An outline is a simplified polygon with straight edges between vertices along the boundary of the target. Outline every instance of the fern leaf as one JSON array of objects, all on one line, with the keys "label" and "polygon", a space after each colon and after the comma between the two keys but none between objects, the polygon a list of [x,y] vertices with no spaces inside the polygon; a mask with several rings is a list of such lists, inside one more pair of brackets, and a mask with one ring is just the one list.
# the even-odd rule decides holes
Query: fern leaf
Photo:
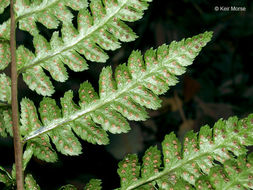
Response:
[{"label": "fern leaf", "polygon": [[[22,135],[23,135],[30,131],[37,129],[42,125],[38,118],[38,116],[36,112],[36,109],[32,101],[31,101],[27,99],[23,99],[21,102],[21,120],[20,118],[21,123],[20,130]],[[32,140],[28,142],[27,148],[28,150],[31,146],[33,150],[33,154],[40,159],[49,162],[53,162],[57,160],[57,155],[51,146],[48,135],[44,134],[39,137]]]},{"label": "fern leaf", "polygon": [[[81,54],[88,60],[95,62],[104,62],[108,59],[108,55],[103,50],[115,50],[119,48],[120,44],[119,40],[125,42],[132,41],[137,37],[133,31],[122,21],[135,21],[141,18],[145,9],[147,9],[149,0],[134,1],[126,0],[100,1],[102,0],[91,0],[90,5],[91,12],[88,12],[86,0],[80,1],[80,3],[75,5],[78,1],[65,1],[53,0],[49,1],[43,0],[42,2],[25,5],[21,0],[16,3],[17,15],[17,20],[19,20],[19,25],[21,29],[31,32],[34,36],[35,55],[26,49],[26,54],[31,55],[27,59],[22,53],[24,48],[18,50],[18,55],[22,57],[20,67],[18,68],[19,72],[23,74],[24,80],[30,89],[34,90],[39,94],[50,96],[54,91],[51,83],[43,71],[48,70],[54,80],[62,82],[67,80],[68,76],[64,64],[74,71],[82,71],[88,68],[86,61],[80,54]],[[35,23],[36,21],[40,22],[49,28],[55,28],[58,24],[59,20],[63,22],[62,31],[62,38],[60,38],[58,32],[54,32],[50,42],[49,42],[40,35],[38,35],[38,30]],[[72,24],[72,15],[66,7],[67,6],[79,11],[77,20],[78,24],[78,30]],[[39,70],[34,74],[34,69]],[[44,81],[39,80],[43,77]],[[53,22],[46,23],[51,20]],[[26,59],[25,63],[22,59]],[[36,75],[40,75],[36,79]]]},{"label": "fern leaf", "polygon": [[[90,117],[82,117],[84,118],[79,118],[72,123],[70,123],[70,125],[75,133],[82,139],[94,144],[108,144],[109,142],[108,136],[106,132],[94,123]],[[71,115],[77,111],[79,109],[77,105],[75,105],[72,99],[73,97],[73,93],[72,91],[68,91],[61,100],[61,104],[63,109],[62,112],[63,112],[63,116],[66,117]]]},{"label": "fern leaf", "polygon": [[11,111],[10,107],[11,99],[11,79],[3,73],[1,74],[0,75],[0,86],[1,84],[0,91],[0,135],[4,137],[8,136],[6,135],[8,134],[12,136],[12,126]]},{"label": "fern leaf", "polygon": [[25,170],[27,166],[27,165],[32,157],[33,155],[33,147],[30,147],[26,148],[26,149],[23,154],[23,171],[25,171]]},{"label": "fern leaf", "polygon": [[142,172],[142,177],[146,178],[149,177],[150,177],[158,173],[161,163],[162,163],[161,158],[161,154],[157,147],[150,147],[145,153],[144,157],[143,158],[143,164],[141,174]]},{"label": "fern leaf", "polygon": [[60,190],[77,190],[77,188],[73,185],[69,184],[64,186],[63,186],[58,189]]},{"label": "fern leaf", "polygon": [[25,178],[25,189],[28,190],[40,190],[40,188],[38,184],[37,184],[35,180],[31,174],[27,174]]},{"label": "fern leaf", "polygon": [[133,181],[137,181],[138,178],[140,174],[140,164],[138,163],[138,159],[137,155],[127,155],[119,164],[119,166],[118,173],[121,179],[121,185],[122,187],[126,187],[130,185]]},{"label": "fern leaf", "polygon": [[10,38],[10,19],[4,22],[0,25],[0,42],[9,42]]},{"label": "fern leaf", "polygon": [[[1,70],[5,69],[8,65],[10,61],[10,45],[9,41],[10,37],[10,19],[4,22],[0,25],[0,70]],[[1,5],[1,3],[3,4],[7,2],[9,3],[9,1],[1,1],[0,4],[0,15],[1,13],[1,8],[4,8],[4,5]],[[7,3],[6,5],[8,6]]]},{"label": "fern leaf", "polygon": [[[64,124],[59,128],[54,129],[48,133],[36,138],[28,144],[27,149],[31,146],[35,146],[34,151],[33,150],[35,156],[43,160],[52,162],[57,160],[57,158],[50,144],[49,137],[55,145],[56,149],[63,154],[68,155],[79,155],[81,152],[81,145],[80,143],[72,131],[72,130],[80,137],[85,140],[94,144],[108,144],[109,140],[105,131],[99,127],[89,118],[84,117],[78,119],[71,123]],[[39,128],[42,124],[46,125],[52,122],[57,122],[58,119],[62,117],[61,111],[54,100],[50,98],[44,98],[40,105],[39,110],[40,116],[42,123],[39,122],[35,107],[31,101],[27,99],[23,99],[21,103],[21,133],[24,134],[28,132],[34,128]],[[61,104],[63,108],[62,112],[65,117],[70,115],[77,110],[78,107],[72,102],[73,94],[71,91],[67,91],[62,99],[61,97]]]},{"label": "fern leaf", "polygon": [[2,107],[4,108],[0,108],[0,136],[6,137],[8,135],[13,136],[12,128],[11,109],[7,107]]},{"label": "fern leaf", "polygon": [[[203,189],[202,185],[207,186],[209,190],[212,186],[215,189],[223,189],[252,188],[252,154],[248,155],[248,160],[246,163],[245,155],[247,152],[246,146],[253,146],[253,140],[252,135],[253,129],[253,113],[246,118],[240,120],[236,117],[232,117],[225,121],[221,119],[216,123],[212,129],[208,126],[202,127],[199,133],[190,132],[185,136],[183,146],[179,141],[173,132],[167,135],[162,143],[163,161],[163,168],[160,167],[161,163],[161,153],[156,147],[152,147],[147,150],[143,158],[143,164],[141,168],[136,155],[128,155],[124,160],[119,163],[118,173],[121,179],[121,189],[146,189],[147,184],[153,185],[157,185],[162,189],[167,189],[171,188],[180,189],[193,189],[192,186],[198,189]],[[216,163],[220,163],[218,166]]]},{"label": "fern leaf", "polygon": [[9,6],[10,2],[9,0],[1,0],[0,3],[0,14],[2,14],[3,13],[5,8],[8,6]]},{"label": "fern leaf", "polygon": [[1,32],[0,34],[0,70],[1,70],[5,69],[8,65],[10,61],[10,45],[8,41],[1,40]]},{"label": "fern leaf", "polygon": [[[187,65],[191,64],[193,60],[198,54],[201,49],[211,39],[212,33],[210,32],[206,32],[190,39],[184,40],[180,42],[173,42],[171,46],[164,45],[155,50],[150,50],[145,53],[145,62],[144,62],[140,52],[134,51],[130,57],[127,64],[120,65],[116,70],[114,77],[113,76],[111,67],[107,67],[102,70],[99,81],[99,96],[89,82],[85,82],[81,85],[79,90],[80,106],[74,109],[71,106],[71,114],[62,116],[64,117],[48,123],[43,127],[30,133],[26,133],[25,140],[26,141],[61,126],[67,124],[77,126],[80,126],[74,122],[81,120],[89,120],[90,126],[94,122],[101,125],[103,129],[112,133],[124,133],[131,129],[129,125],[125,118],[125,117],[131,120],[144,120],[148,117],[144,107],[154,109],[160,107],[161,100],[156,96],[165,92],[162,88],[166,85],[167,87],[173,85],[177,82],[176,75],[183,73],[185,69],[182,65]],[[66,106],[62,104],[63,113],[67,111]],[[154,80],[151,86],[145,82],[152,80]],[[177,57],[182,57],[178,60]],[[178,56],[174,55],[176,52]],[[180,61],[182,59],[183,64]],[[74,131],[79,135],[77,131]]]},{"label": "fern leaf", "polygon": [[0,70],[1,70],[5,69],[8,65],[10,61],[10,46],[8,42],[1,42],[1,38],[0,40]]},{"label": "fern leaf", "polygon": [[0,101],[8,103],[12,102],[11,101],[11,79],[3,73],[1,74],[0,75],[0,86],[1,84],[0,90],[1,88],[0,95]]},{"label": "fern leaf", "polygon": [[84,187],[84,190],[101,190],[102,189],[101,184],[102,184],[101,180],[97,179],[91,179],[88,184]]},{"label": "fern leaf", "polygon": [[6,184],[4,185],[8,186],[12,184],[12,179],[8,172],[1,166],[0,167],[0,182]]},{"label": "fern leaf", "polygon": [[212,168],[211,168],[210,172],[208,176],[201,176],[196,182],[196,189],[210,189],[210,187],[214,188],[215,189],[251,189],[253,188],[252,177],[253,173],[252,162],[252,158],[253,154],[252,153],[247,156],[243,155],[240,156],[236,159],[232,159],[228,160],[221,166],[218,165]]},{"label": "fern leaf", "polygon": [[[63,154],[68,155],[77,155],[81,153],[81,145],[71,130],[71,126],[67,125],[63,125],[62,127],[51,131],[49,134],[58,151],[59,151]],[[42,102],[40,103],[40,107],[39,109],[43,124],[46,125],[52,121],[56,120],[61,117],[61,111],[58,106],[57,106],[55,101],[49,98],[44,98]]]},{"label": "fern leaf", "polygon": [[[166,91],[158,91],[156,87],[162,87],[158,89],[163,89],[163,86],[173,85],[176,83],[176,75],[184,73],[184,68],[175,59],[174,51],[178,51],[182,49],[187,51],[178,55],[184,57],[192,62],[194,58],[198,54],[200,50],[211,38],[211,33],[207,32],[191,39],[184,40],[178,43],[173,43],[172,48],[164,45],[155,50],[149,50],[145,55],[145,63],[139,52],[134,51],[130,57],[127,65],[123,64],[116,71],[114,78],[111,67],[104,68],[100,74],[99,87],[99,96],[95,91],[89,82],[85,82],[80,86],[79,93],[79,103],[80,107],[75,104],[72,99],[73,95],[71,91],[66,92],[64,96],[61,100],[62,111],[63,115],[61,115],[60,110],[56,105],[55,101],[49,98],[44,98],[39,109],[41,119],[44,127],[31,127],[35,130],[24,130],[25,140],[41,139],[40,134],[43,139],[50,137],[56,146],[57,150],[64,154],[76,155],[81,153],[80,144],[72,133],[71,129],[82,139],[92,143],[105,144],[109,142],[106,131],[113,133],[125,133],[129,131],[130,127],[125,117],[131,120],[144,120],[148,117],[144,107],[153,109],[157,109],[162,101],[156,96]],[[154,79],[154,84],[151,86],[145,83],[151,78]],[[184,65],[189,65],[190,63],[183,62]],[[180,71],[174,72],[176,67]],[[36,121],[38,117],[35,109]],[[39,124],[34,123],[34,125],[42,126]],[[48,147],[48,138],[46,144]],[[190,55],[187,56],[188,50]],[[98,123],[101,127],[97,126]]]},{"label": "fern leaf", "polygon": [[61,20],[61,22],[68,24],[72,23],[73,16],[71,12],[67,7],[69,7],[77,11],[81,9],[87,8],[88,4],[87,0],[80,0],[82,1],[75,0],[71,1],[61,0],[45,0],[41,1],[16,1],[15,6],[15,10],[17,17],[18,22],[19,20],[19,26],[21,30],[25,30],[29,32],[34,36],[39,33],[39,30],[37,29],[36,22],[39,22],[45,26],[50,29],[57,28],[57,27]]}]

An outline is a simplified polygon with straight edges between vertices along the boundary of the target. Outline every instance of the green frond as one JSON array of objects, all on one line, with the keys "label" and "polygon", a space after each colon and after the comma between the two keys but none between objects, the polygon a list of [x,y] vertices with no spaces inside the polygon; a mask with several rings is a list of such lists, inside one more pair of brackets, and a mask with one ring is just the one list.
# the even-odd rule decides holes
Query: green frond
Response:
[{"label": "green frond", "polygon": [[[94,144],[108,144],[109,141],[107,133],[101,128],[96,125],[90,118],[84,117],[76,120],[72,122],[66,124],[62,124],[62,126],[51,131],[47,134],[43,134],[41,137],[35,138],[27,145],[27,150],[32,146],[33,148],[33,154],[37,157],[43,160],[52,162],[57,160],[57,157],[51,147],[49,137],[54,144],[57,150],[63,154],[68,155],[79,155],[81,152],[81,145],[80,143],[72,131],[82,139]],[[27,99],[23,99],[21,103],[21,133],[24,135],[28,133],[33,130],[39,129],[42,125],[46,125],[52,122],[56,122],[60,118],[70,116],[79,108],[72,102],[73,94],[71,91],[67,91],[62,99],[61,97],[62,112],[56,104],[55,100],[48,98],[44,98],[40,104],[39,111],[42,122],[39,121],[37,112],[32,102]]]},{"label": "green frond", "polygon": [[[58,151],[59,151],[63,154],[68,155],[77,155],[81,153],[81,145],[71,130],[71,126],[67,125],[63,125],[62,127],[51,131],[49,134]],[[46,125],[52,121],[56,120],[61,117],[61,111],[54,100],[49,98],[44,98],[42,102],[40,104],[39,113],[40,111],[40,116],[42,119],[43,124]]]},{"label": "green frond", "polygon": [[12,183],[12,179],[8,172],[1,166],[0,167],[0,183],[4,183],[6,186],[10,186]]},{"label": "green frond", "polygon": [[[54,88],[51,82],[49,77],[46,75],[41,66],[35,66],[35,67],[28,69],[27,72],[23,73],[23,79],[29,86],[31,90],[35,90],[38,94],[44,95],[42,96],[51,95],[53,92],[54,94]],[[27,49],[23,46],[19,46],[19,47],[17,50],[17,67],[20,68],[29,62],[29,60],[31,60],[35,58],[35,56]],[[53,64],[49,66],[46,68],[51,68],[55,65]],[[57,69],[56,71],[53,72],[57,72]]]},{"label": "green frond", "polygon": [[[10,35],[10,19],[0,24],[0,70],[2,70],[6,68],[10,62],[10,41],[9,43]],[[4,7],[1,3],[5,3],[7,1],[2,0],[0,3],[0,12],[1,15],[1,10],[2,6]],[[8,4],[10,2],[7,0]]]},{"label": "green frond", "polygon": [[9,107],[5,107],[1,108],[0,106],[0,136],[5,137],[8,135],[13,136],[12,127],[12,122],[11,115],[12,113],[10,108]]},{"label": "green frond", "polygon": [[86,187],[85,185],[84,190],[101,190],[102,189],[101,184],[102,184],[101,180],[97,179],[91,179],[87,185],[86,183]]},{"label": "green frond", "polygon": [[[246,146],[253,146],[253,140],[252,134],[253,130],[253,113],[246,118],[240,120],[236,117],[232,117],[225,121],[221,119],[217,122],[212,129],[207,125],[202,127],[199,133],[190,132],[185,136],[183,144],[181,144],[174,133],[165,136],[162,146],[163,157],[160,152],[156,147],[152,147],[147,150],[143,158],[143,163],[141,168],[136,155],[127,155],[119,164],[118,173],[121,179],[121,189],[145,189],[150,185],[157,186],[161,189],[219,189],[248,189],[253,187],[252,178],[253,173],[252,166],[252,153],[246,158],[247,149]],[[160,159],[163,158],[163,164]]]},{"label": "green frond", "polygon": [[5,137],[8,135],[11,135],[12,137],[12,128],[11,109],[10,105],[11,101],[11,79],[3,73],[1,74],[0,75],[0,136]]},{"label": "green frond", "polygon": [[43,24],[46,28],[52,29],[57,28],[60,22],[67,24],[71,24],[74,16],[71,12],[68,7],[76,11],[87,8],[88,4],[87,0],[70,0],[72,1],[64,0],[40,0],[38,1],[16,1],[15,6],[16,18],[19,22],[19,26],[21,30],[25,30],[29,32],[33,35],[39,34],[39,30],[37,29],[36,22]]},{"label": "green frond", "polygon": [[31,174],[27,174],[25,178],[25,190],[40,190],[40,188],[38,184],[37,184],[35,180]]},{"label": "green frond", "polygon": [[2,14],[3,13],[5,8],[8,6],[9,6],[10,2],[9,0],[1,0],[0,3],[0,14]]},{"label": "green frond", "polygon": [[[20,130],[22,135],[26,134],[26,133],[37,129],[42,125],[38,118],[37,112],[33,102],[27,99],[23,99],[21,102],[21,117],[20,121],[21,123]],[[53,149],[52,148],[48,134],[44,134],[39,137],[29,141],[26,148],[30,149],[31,146],[33,150],[33,154],[40,159],[49,162],[55,162],[57,159],[57,155]]]},{"label": "green frond", "polygon": [[[63,126],[70,126],[76,134],[85,140],[93,142],[85,135],[91,131],[94,133],[87,136],[92,135],[90,139],[99,138],[95,141],[99,144],[106,144],[109,140],[100,140],[108,137],[105,132],[106,131],[113,133],[124,133],[129,132],[130,128],[126,118],[130,120],[144,120],[148,117],[145,108],[156,109],[160,107],[161,101],[157,96],[167,91],[163,90],[166,85],[166,90],[171,86],[176,84],[177,80],[176,75],[182,74],[185,70],[184,65],[190,65],[201,49],[211,38],[212,32],[206,32],[190,39],[184,40],[180,42],[173,42],[171,46],[164,45],[155,50],[151,49],[145,53],[144,60],[139,51],[134,51],[131,55],[127,64],[120,65],[116,70],[114,76],[111,68],[107,67],[102,70],[99,81],[99,94],[97,94],[92,86],[89,82],[82,83],[79,90],[79,106],[75,105],[72,100],[72,92],[66,92],[64,97],[61,102],[63,116],[55,117],[54,120],[47,120],[53,116],[53,114],[49,114],[45,121],[44,126],[38,129],[24,133],[25,137],[24,140],[27,141],[47,132],[50,135],[52,131]],[[51,103],[46,107],[44,112],[40,111],[42,120],[44,120],[43,112],[48,113],[55,104]]]},{"label": "green frond", "polygon": [[211,189],[211,188],[220,190],[225,189],[239,189],[237,190],[244,189],[252,189],[253,187],[252,178],[253,180],[253,155],[252,153],[247,156],[243,155],[240,156],[236,159],[231,159],[226,161],[223,165],[224,166],[218,165],[214,167],[213,168],[212,167],[208,176],[201,176],[196,182],[196,189],[200,190],[203,189]]},{"label": "green frond", "polygon": [[[73,1],[61,0],[41,1],[26,5],[22,0],[16,3],[17,20],[21,29],[29,31],[34,37],[33,41],[36,52],[35,54],[21,46],[17,51],[19,63],[18,71],[23,74],[24,80],[30,89],[34,90],[39,94],[51,96],[54,92],[52,84],[44,72],[44,69],[48,71],[55,81],[64,82],[69,78],[65,66],[66,65],[72,70],[76,72],[86,70],[88,67],[86,60],[97,62],[104,62],[108,59],[108,55],[103,50],[117,50],[121,45],[120,41],[124,42],[133,41],[137,37],[130,27],[126,25],[123,21],[135,21],[142,18],[143,12],[148,6],[148,0],[133,1],[131,0],[115,0],[111,1],[91,0],[89,8],[91,12],[87,9],[87,2],[78,0]],[[40,22],[48,28],[56,28],[59,21],[63,22],[61,31],[62,35],[59,38],[59,32],[54,32],[50,42],[40,35],[38,33],[35,22]],[[78,25],[77,30],[72,23],[72,13],[65,7],[70,7],[78,11],[77,21]],[[29,56],[26,58],[25,54]]]},{"label": "green frond", "polygon": [[0,41],[0,59],[1,57],[0,62],[0,70],[4,70],[8,65],[10,61],[10,46],[9,42],[5,41],[1,41],[1,38]]},{"label": "green frond", "polygon": [[1,90],[0,93],[0,101],[8,103],[12,102],[11,101],[11,81],[10,77],[6,76],[6,74],[5,73],[1,73],[0,76],[0,87],[1,85],[0,90]]},{"label": "green frond", "polygon": [[[101,184],[102,184],[101,180],[97,179],[91,179],[86,185],[83,189],[84,190],[100,190],[102,189]],[[59,190],[77,190],[77,188],[73,185],[69,184],[64,186],[63,186],[58,189]]]},{"label": "green frond", "polygon": [[6,20],[8,21],[3,22],[0,26],[0,42],[9,42],[10,38],[10,19]]},{"label": "green frond", "polygon": [[25,171],[25,170],[27,166],[27,165],[32,157],[33,155],[33,147],[30,147],[26,148],[26,149],[23,154],[23,171]]},{"label": "green frond", "polygon": [[77,190],[77,188],[73,185],[69,184],[64,186],[63,186],[58,189],[59,190]]}]

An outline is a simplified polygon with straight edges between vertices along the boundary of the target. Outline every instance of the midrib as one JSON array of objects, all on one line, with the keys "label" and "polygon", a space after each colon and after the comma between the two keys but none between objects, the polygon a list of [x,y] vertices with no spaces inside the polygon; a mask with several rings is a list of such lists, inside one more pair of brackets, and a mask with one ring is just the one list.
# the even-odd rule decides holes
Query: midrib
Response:
[{"label": "midrib", "polygon": [[147,74],[140,77],[136,80],[132,81],[122,90],[118,90],[114,93],[107,96],[106,98],[100,99],[95,103],[88,107],[82,111],[79,111],[74,114],[69,116],[64,119],[59,119],[54,121],[46,127],[42,127],[35,131],[31,133],[25,138],[24,137],[24,141],[27,141],[40,135],[69,122],[71,122],[79,118],[104,106],[108,104],[110,104],[125,93],[127,93],[134,89],[145,81],[145,79],[159,72],[159,70],[163,70],[166,66],[164,66],[162,62],[160,67],[156,67],[148,73]]}]

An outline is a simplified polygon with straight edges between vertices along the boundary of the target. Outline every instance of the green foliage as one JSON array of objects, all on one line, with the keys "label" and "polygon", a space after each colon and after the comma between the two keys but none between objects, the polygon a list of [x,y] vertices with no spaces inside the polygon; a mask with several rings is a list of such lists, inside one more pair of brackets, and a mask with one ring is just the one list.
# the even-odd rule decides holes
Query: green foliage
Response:
[{"label": "green foliage", "polygon": [[[30,100],[24,99],[21,103],[21,128],[22,134],[28,142],[41,139],[50,151],[49,136],[55,145],[57,150],[66,155],[77,155],[81,153],[81,146],[74,134],[72,130],[82,139],[92,143],[101,144],[107,144],[109,141],[107,137],[106,131],[116,134],[119,133],[125,133],[129,131],[130,127],[126,119],[133,120],[144,120],[148,117],[144,107],[151,109],[156,109],[160,107],[161,100],[156,96],[166,92],[170,86],[175,85],[177,81],[176,75],[182,75],[185,71],[185,67],[191,64],[202,48],[211,38],[212,32],[205,32],[205,33],[177,42],[172,42],[170,46],[164,45],[160,46],[157,50],[150,49],[145,54],[144,59],[139,51],[133,51],[128,60],[128,64],[122,64],[117,68],[113,77],[112,69],[108,66],[101,71],[99,82],[99,96],[95,91],[89,82],[82,83],[79,90],[79,103],[80,107],[75,104],[72,99],[74,94],[70,91],[66,92],[61,101],[62,110],[57,106],[55,100],[46,97],[40,104],[39,112],[42,123],[38,119],[37,112],[33,104]],[[51,159],[48,153],[42,154],[48,157],[48,159],[42,156],[40,152],[43,147],[35,149],[39,151],[34,155],[44,160],[51,161],[55,161],[55,156]]]},{"label": "green foliage", "polygon": [[0,182],[4,183],[5,184],[7,185],[5,186],[11,186],[12,184],[12,178],[9,174],[4,168],[0,166]]},{"label": "green foliage", "polygon": [[74,16],[68,8],[69,7],[74,10],[78,11],[87,8],[88,4],[87,0],[74,0],[70,1],[64,0],[65,1],[53,0],[41,0],[37,1],[17,1],[15,5],[15,11],[17,15],[17,20],[18,20],[20,24],[19,28],[22,30],[25,30],[29,32],[33,35],[35,36],[39,34],[39,30],[38,30],[35,22],[38,22],[42,24],[46,27],[50,29],[52,29],[57,28],[60,22],[62,22],[67,25],[72,24],[72,20]]},{"label": "green foliage", "polygon": [[3,13],[3,12],[5,9],[10,3],[10,1],[8,0],[1,0],[0,3],[0,14]]},{"label": "green foliage", "polygon": [[[100,190],[102,189],[101,184],[102,183],[101,180],[97,179],[91,179],[86,185],[83,189],[84,190]],[[26,189],[29,190],[39,190],[40,188],[36,183],[36,182],[33,178],[31,174],[28,174],[26,177],[25,181],[26,183]],[[77,190],[77,188],[73,185],[69,184],[64,186],[63,186],[58,189],[59,190]]]},{"label": "green foliage", "polygon": [[27,174],[25,178],[25,189],[28,190],[40,190],[40,188],[38,184],[37,184],[35,180],[31,174]]},{"label": "green foliage", "polygon": [[27,165],[32,157],[33,155],[33,148],[31,145],[28,149],[27,147],[23,154],[23,168],[24,172],[25,170],[27,166]]},{"label": "green foliage", "polygon": [[0,97],[0,101],[3,102],[10,103],[11,101],[11,79],[3,73],[1,74],[0,75],[0,82],[1,86]]},{"label": "green foliage", "polygon": [[3,73],[1,73],[0,76],[0,136],[6,137],[8,135],[12,136],[12,126],[11,111],[10,107],[11,99],[11,79]]},{"label": "green foliage", "polygon": [[60,188],[58,189],[61,190],[77,190],[74,185],[72,185],[68,184],[68,185],[63,186]]},{"label": "green foliage", "polygon": [[102,183],[101,180],[97,179],[91,179],[88,184],[84,187],[84,190],[101,190],[102,189],[101,184]]},{"label": "green foliage", "polygon": [[[79,155],[83,151],[78,137],[93,144],[104,145],[109,144],[108,132],[115,134],[126,133],[131,129],[127,120],[140,121],[148,119],[147,109],[157,110],[161,105],[161,101],[158,96],[166,92],[178,82],[177,76],[183,74],[204,46],[211,40],[212,32],[206,32],[196,36],[176,42],[147,50],[144,56],[138,51],[132,51],[127,63],[121,64],[113,71],[111,67],[102,68],[99,79],[99,89],[98,93],[88,81],[83,82],[79,89],[79,100],[78,104],[73,101],[73,91],[67,91],[59,102],[49,97],[44,97],[40,104],[38,110],[30,99],[24,97],[20,103],[20,130],[25,150],[23,154],[23,168],[24,172],[33,155],[42,160],[49,162],[55,162],[58,158],[57,154],[53,147],[64,155]],[[68,74],[66,66],[77,73],[88,69],[87,61],[96,62],[105,62],[109,57],[105,51],[113,51],[121,47],[121,42],[129,42],[134,40],[138,37],[125,22],[133,22],[141,19],[151,0],[22,0],[17,0],[14,5],[16,22],[19,29],[27,31],[32,35],[35,53],[21,44],[16,50],[18,74],[22,74],[24,82],[33,90],[44,96],[51,96],[54,92],[54,88],[51,78],[59,82],[64,82],[68,80]],[[118,172],[121,182],[121,189],[212,189],[238,189],[253,188],[252,179],[253,174],[252,163],[253,153],[247,155],[247,146],[253,146],[253,114],[239,121],[236,117],[232,117],[225,121],[221,119],[211,128],[207,125],[201,128],[199,133],[187,132],[182,144],[174,133],[167,135],[161,145],[162,152],[155,146],[150,147],[144,154],[141,165],[136,154],[126,156],[119,164]],[[12,136],[11,99],[11,79],[5,74],[0,74],[0,135],[4,137],[8,135]],[[10,62],[10,19],[0,24],[0,70],[4,70]],[[14,163],[11,175],[0,165],[0,182],[5,184],[7,189],[14,189],[16,181],[16,172]],[[25,174],[25,189],[39,190],[40,188],[31,174]],[[56,29],[49,41],[41,35],[36,23],[40,23],[48,29]],[[91,179],[83,190],[100,190],[102,182],[97,179]],[[9,0],[0,0],[0,15],[9,5]],[[59,189],[66,190],[77,190],[73,185],[65,185]],[[76,18],[77,26],[74,25]]]},{"label": "green foliage", "polygon": [[4,30],[5,31],[7,30],[5,26],[8,24],[4,23],[1,25],[0,26],[0,59],[1,57],[0,62],[0,70],[1,70],[5,69],[8,65],[10,61],[10,47],[9,42],[5,35],[5,34]]},{"label": "green foliage", "polygon": [[173,132],[167,135],[162,143],[163,161],[163,166],[161,166],[161,154],[157,147],[152,147],[147,150],[143,158],[143,163],[141,168],[136,155],[127,155],[119,164],[118,173],[121,179],[121,189],[152,189],[152,187],[157,186],[161,189],[237,189],[253,188],[252,177],[253,173],[252,162],[252,153],[246,157],[247,150],[245,146],[253,146],[253,140],[252,134],[253,130],[253,113],[246,118],[240,120],[236,117],[232,117],[225,121],[221,119],[217,122],[212,129],[207,125],[202,127],[198,133],[189,132],[185,137],[182,145]]},{"label": "green foliage", "polygon": [[253,166],[252,168],[253,160],[253,153],[252,153],[247,156],[243,155],[240,156],[236,159],[227,160],[223,165],[223,167],[219,165],[212,167],[208,176],[203,176],[199,178],[196,182],[196,185],[197,189],[210,189],[210,185],[211,186],[215,189],[252,189],[253,187],[252,178],[253,180]]},{"label": "green foliage", "polygon": [[[19,73],[23,75],[23,78],[29,88],[44,96],[51,96],[54,92],[54,88],[50,79],[45,73],[44,70],[48,71],[54,80],[64,83],[68,78],[68,74],[64,65],[67,65],[72,71],[78,72],[86,70],[88,66],[84,57],[88,60],[95,62],[104,62],[108,59],[108,55],[103,50],[116,50],[121,46],[119,41],[126,42],[133,41],[137,37],[130,27],[125,24],[124,21],[132,22],[142,18],[143,11],[147,9],[149,0],[135,1],[126,0],[120,1],[115,0],[111,1],[91,0],[89,7],[91,11],[87,10],[88,4],[87,0],[75,0],[69,1],[49,0],[30,1],[16,1],[15,8],[17,21],[21,30],[25,30],[29,32],[34,36],[33,41],[35,49],[35,54],[23,46],[19,46],[17,50],[18,68]],[[9,28],[10,22],[8,21],[0,25],[0,55],[3,59],[0,60],[0,70],[4,69],[10,61],[9,40]],[[39,32],[35,22],[39,22],[49,29],[56,29],[60,22],[62,25],[60,38],[59,32],[54,32],[49,43]],[[78,25],[76,29],[72,23],[74,16],[70,9],[78,11],[77,20]]]}]

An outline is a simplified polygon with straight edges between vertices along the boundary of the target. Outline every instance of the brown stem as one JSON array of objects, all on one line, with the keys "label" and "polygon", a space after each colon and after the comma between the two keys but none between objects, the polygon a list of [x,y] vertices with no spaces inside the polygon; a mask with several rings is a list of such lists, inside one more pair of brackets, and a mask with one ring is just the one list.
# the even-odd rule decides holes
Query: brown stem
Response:
[{"label": "brown stem", "polygon": [[15,159],[16,172],[16,176],[17,190],[22,190],[24,189],[23,180],[22,157],[22,152],[23,154],[21,139],[19,128],[19,124],[18,103],[18,94],[17,87],[18,79],[16,63],[16,32],[15,34],[16,28],[15,18],[14,7],[14,0],[10,0],[10,8],[11,22],[10,41],[11,61],[11,82],[12,80],[11,87],[11,93],[12,109],[13,135]]}]

